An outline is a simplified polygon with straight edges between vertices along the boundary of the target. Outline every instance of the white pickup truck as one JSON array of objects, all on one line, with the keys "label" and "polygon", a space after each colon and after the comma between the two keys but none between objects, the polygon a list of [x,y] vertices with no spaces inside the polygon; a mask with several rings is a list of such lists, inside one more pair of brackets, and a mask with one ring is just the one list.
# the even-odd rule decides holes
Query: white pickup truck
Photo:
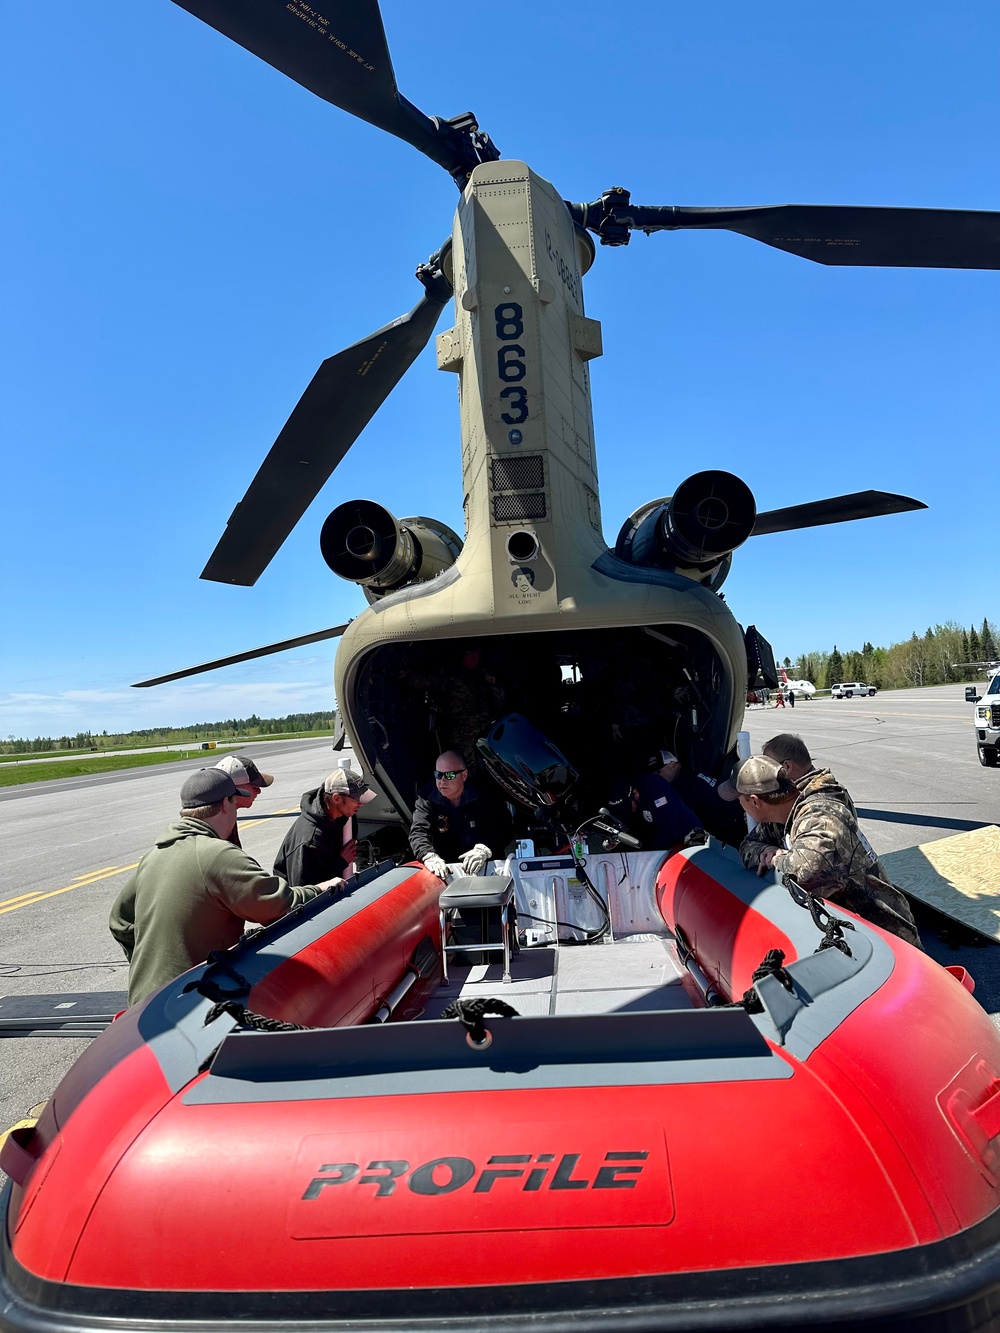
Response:
[{"label": "white pickup truck", "polygon": [[1000,694],[1000,670],[990,678],[982,696],[977,691],[977,686],[966,687],[966,701],[974,704],[973,717],[976,744],[980,762],[983,766],[996,767],[1000,757]]},{"label": "white pickup truck", "polygon": [[876,687],[860,682],[835,683],[831,689],[831,695],[833,699],[851,698],[855,695],[873,697],[876,693]]}]

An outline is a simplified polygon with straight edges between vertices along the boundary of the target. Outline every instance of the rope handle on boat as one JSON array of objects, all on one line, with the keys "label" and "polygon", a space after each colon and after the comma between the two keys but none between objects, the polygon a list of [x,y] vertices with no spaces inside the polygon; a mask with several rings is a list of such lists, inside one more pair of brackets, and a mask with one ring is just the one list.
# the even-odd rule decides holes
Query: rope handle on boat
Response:
[{"label": "rope handle on boat", "polygon": [[764,1006],[755,988],[755,984],[768,976],[773,976],[790,992],[794,992],[794,981],[790,973],[783,966],[785,954],[781,949],[773,948],[768,951],[761,963],[752,974],[752,984],[744,993],[743,998],[733,1006],[744,1008],[747,1013],[763,1013]]},{"label": "rope handle on boat", "polygon": [[269,1032],[280,1032],[313,1030],[307,1025],[301,1025],[267,1017],[248,1010],[239,1000],[225,1000],[214,1004],[205,1018],[204,1026],[207,1026],[223,1014],[229,1015],[241,1029]]},{"label": "rope handle on boat", "polygon": [[[233,967],[226,950],[216,950],[209,953],[207,961],[208,969],[202,976],[188,983],[182,990],[182,994],[195,991],[218,1004],[230,1000],[238,1001],[240,997],[248,995],[251,988],[249,982]],[[224,989],[209,973],[212,968],[216,968],[236,984],[236,988],[231,990]]]},{"label": "rope handle on boat", "polygon": [[492,1042],[492,1036],[483,1021],[485,1014],[493,1014],[502,1017],[519,1016],[518,1011],[504,1001],[490,997],[482,997],[473,999],[458,999],[450,1003],[443,1012],[442,1018],[457,1018],[466,1029],[466,1041],[473,1049],[486,1049]]},{"label": "rope handle on boat", "polygon": [[[269,1018],[246,1009],[245,1005],[238,999],[230,999],[215,1002],[206,1016],[203,1026],[208,1026],[225,1013],[232,1018],[238,1029],[268,1032],[282,1032],[312,1030],[305,1026]],[[221,1046],[221,1041],[206,1057],[198,1068],[200,1073],[209,1069]],[[197,988],[192,986],[187,989]]]}]

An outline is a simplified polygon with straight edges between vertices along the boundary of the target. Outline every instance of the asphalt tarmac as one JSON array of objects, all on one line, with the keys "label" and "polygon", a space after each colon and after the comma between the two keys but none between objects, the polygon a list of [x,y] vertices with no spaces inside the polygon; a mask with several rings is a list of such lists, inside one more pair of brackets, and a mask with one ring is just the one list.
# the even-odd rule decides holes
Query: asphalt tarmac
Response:
[{"label": "asphalt tarmac", "polygon": [[[106,927],[109,908],[125,876],[177,812],[177,794],[187,771],[203,764],[201,760],[0,789],[0,825],[5,852],[0,875],[0,996],[125,991],[127,968]],[[916,691],[896,691],[870,699],[799,701],[795,709],[748,708],[745,723],[756,753],[776,732],[791,731],[803,736],[818,764],[832,768],[854,797],[864,830],[878,852],[888,852],[1000,821],[1000,771],[980,767],[972,737],[971,710],[959,685]],[[240,818],[241,839],[247,851],[268,868],[304,792],[338,763],[326,738],[258,744],[247,751],[276,780]],[[0,1133],[47,1097],[88,1042],[85,1038],[0,1038]],[[929,912],[918,918],[926,948],[942,962],[964,964],[977,981],[976,996],[1000,1026],[1000,945],[975,943],[972,935]]]},{"label": "asphalt tarmac", "polygon": [[[213,761],[208,754],[202,759],[0,789],[0,839],[5,850],[0,870],[0,997],[75,992],[124,992],[127,986],[127,965],[107,926],[109,909],[127,875],[156,837],[177,816],[179,790],[189,772]],[[275,781],[238,820],[244,848],[269,870],[286,829],[298,813],[301,792],[317,785],[339,761],[327,738],[261,743],[246,750]],[[0,1133],[49,1095],[89,1040],[58,1037],[0,1038]]]}]

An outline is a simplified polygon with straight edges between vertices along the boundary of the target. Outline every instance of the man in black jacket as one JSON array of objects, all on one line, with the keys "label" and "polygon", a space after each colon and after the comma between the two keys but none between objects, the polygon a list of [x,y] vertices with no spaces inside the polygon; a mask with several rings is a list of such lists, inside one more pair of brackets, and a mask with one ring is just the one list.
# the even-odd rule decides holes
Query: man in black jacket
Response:
[{"label": "man in black jacket", "polygon": [[460,862],[467,875],[478,875],[490,859],[502,856],[513,835],[512,821],[505,805],[483,793],[468,779],[468,771],[463,756],[454,751],[445,751],[436,761],[434,785],[424,789],[417,798],[409,839],[413,854],[437,877],[444,879],[448,863]]},{"label": "man in black jacket", "polygon": [[[274,863],[274,873],[294,883],[316,883],[332,877],[342,877],[345,870],[354,860],[355,841],[351,835],[351,821],[362,805],[374,799],[376,794],[359,775],[348,769],[339,768],[328,775],[321,787],[303,793],[300,804],[301,812],[284,838]],[[329,867],[323,874],[318,873],[323,867]]]}]

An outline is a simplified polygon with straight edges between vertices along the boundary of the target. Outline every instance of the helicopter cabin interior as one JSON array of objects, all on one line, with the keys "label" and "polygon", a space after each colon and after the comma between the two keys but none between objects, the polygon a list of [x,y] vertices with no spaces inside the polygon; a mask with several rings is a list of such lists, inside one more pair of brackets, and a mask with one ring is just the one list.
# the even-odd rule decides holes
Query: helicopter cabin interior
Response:
[{"label": "helicopter cabin interior", "polygon": [[[653,625],[387,644],[373,649],[360,664],[356,683],[357,725],[362,749],[412,811],[417,794],[431,781],[436,758],[450,749],[462,755],[479,785],[508,800],[479,763],[475,743],[500,716],[519,713],[563,753],[578,776],[560,809],[563,823],[574,827],[606,804],[616,782],[646,772],[651,753],[662,748],[674,752],[688,771],[716,773],[724,763],[731,701],[721,658],[705,636],[689,627]],[[555,850],[553,830],[525,805],[512,805],[516,838],[532,838],[540,851]]]}]

